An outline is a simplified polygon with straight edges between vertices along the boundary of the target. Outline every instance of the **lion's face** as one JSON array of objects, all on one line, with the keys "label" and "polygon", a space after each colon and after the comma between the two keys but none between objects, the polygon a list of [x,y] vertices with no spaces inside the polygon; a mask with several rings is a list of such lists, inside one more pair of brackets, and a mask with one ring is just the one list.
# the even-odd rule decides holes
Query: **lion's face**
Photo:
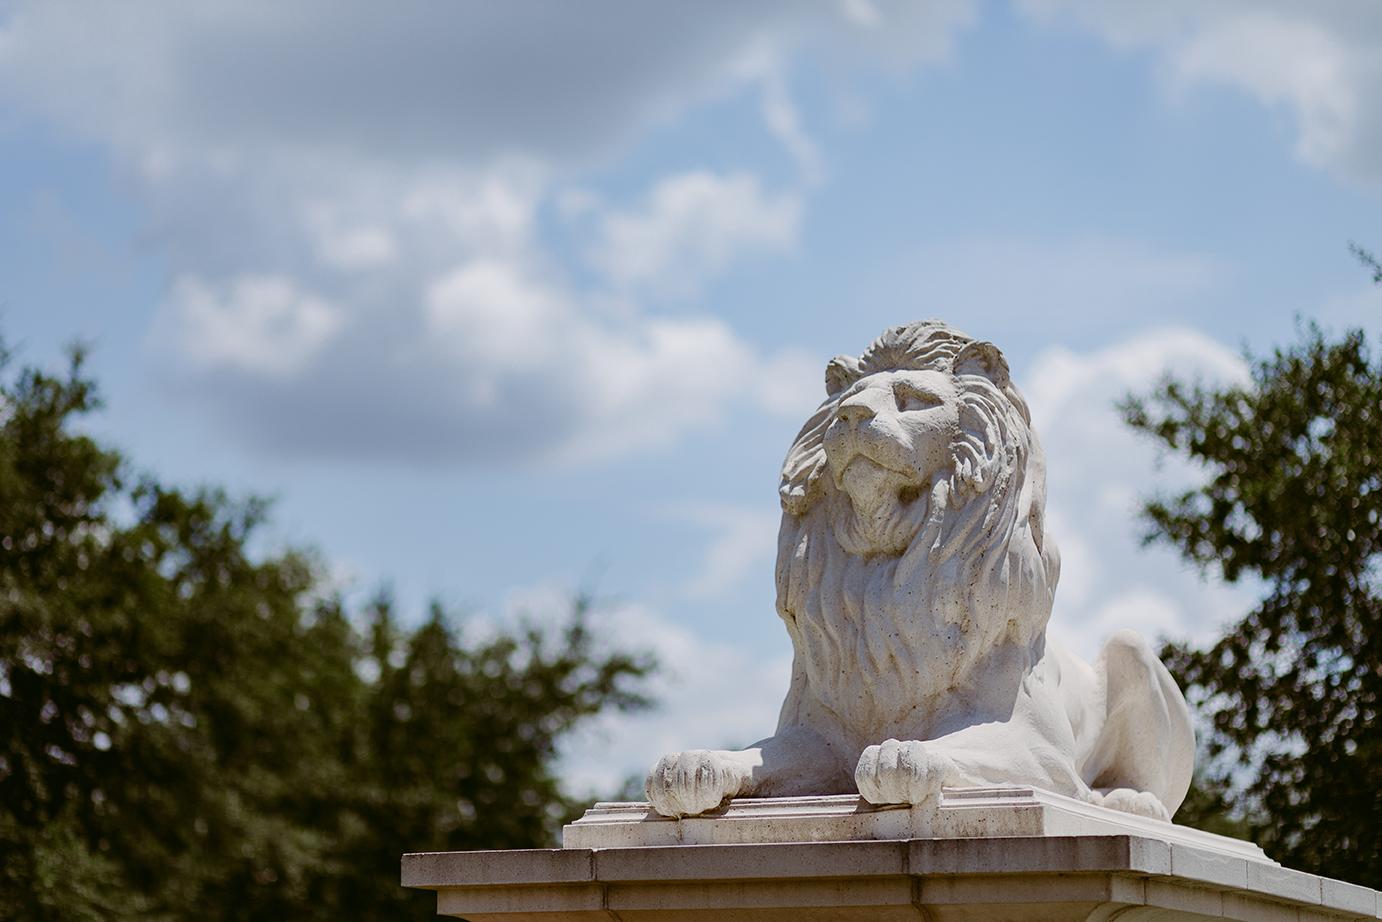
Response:
[{"label": "lion's face", "polygon": [[866,550],[875,553],[899,553],[909,544],[926,511],[915,506],[926,502],[936,477],[948,474],[953,467],[954,443],[960,432],[960,413],[956,383],[951,375],[929,370],[890,370],[864,376],[842,393],[834,418],[825,430],[823,443],[828,471],[834,486],[849,499],[837,508],[840,520],[833,524],[863,538]]}]

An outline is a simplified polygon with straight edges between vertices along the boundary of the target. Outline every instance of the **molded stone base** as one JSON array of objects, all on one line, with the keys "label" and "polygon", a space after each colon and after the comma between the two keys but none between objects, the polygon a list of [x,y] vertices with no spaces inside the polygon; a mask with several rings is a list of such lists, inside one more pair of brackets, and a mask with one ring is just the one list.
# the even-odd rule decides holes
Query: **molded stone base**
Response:
[{"label": "molded stone base", "polygon": [[1378,892],[1282,868],[1274,864],[1138,836],[1100,835],[678,846],[440,853],[404,855],[403,885],[437,891],[438,913],[479,922],[740,922],[851,922],[1013,920],[1118,920],[1122,922],[1170,922],[1174,920],[1333,920],[1378,918]]},{"label": "molded stone base", "polygon": [[1255,844],[1106,808],[1032,787],[945,788],[939,800],[917,805],[873,806],[855,795],[733,800],[716,812],[677,820],[658,815],[643,802],[599,803],[562,831],[564,847],[583,848],[909,839],[946,839],[985,837],[1128,835],[1158,839],[1232,857],[1274,864]]}]

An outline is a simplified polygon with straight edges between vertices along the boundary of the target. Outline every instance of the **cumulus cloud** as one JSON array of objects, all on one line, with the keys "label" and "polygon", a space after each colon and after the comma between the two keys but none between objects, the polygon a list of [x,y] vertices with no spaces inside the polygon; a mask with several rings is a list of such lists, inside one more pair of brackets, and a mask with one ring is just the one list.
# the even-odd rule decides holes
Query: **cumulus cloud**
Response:
[{"label": "cumulus cloud", "polygon": [[326,346],[343,324],[339,307],[298,287],[291,278],[247,275],[219,287],[194,276],[177,280],[164,310],[162,331],[180,357],[199,370],[226,369],[281,379],[304,371],[308,363]]},{"label": "cumulus cloud", "polygon": [[974,18],[974,0],[941,0],[925,4],[808,2],[793,4],[704,3],[666,6],[619,0],[573,4],[538,0],[439,6],[415,0],[380,5],[316,0],[263,7],[222,0],[187,5],[150,0],[94,6],[62,1],[18,4],[0,27],[0,94],[141,156],[200,159],[216,153],[335,152],[341,149],[390,160],[425,161],[440,155],[474,165],[517,152],[563,163],[589,157],[627,140],[639,129],[760,78],[765,65],[806,46],[869,61],[879,57],[902,64],[945,56],[954,33]]},{"label": "cumulus cloud", "polygon": [[787,89],[785,79],[777,69],[766,74],[763,82],[762,108],[765,125],[794,160],[803,178],[809,186],[823,182],[825,172],[823,158],[815,142],[803,127],[801,115]]},{"label": "cumulus cloud", "polygon": [[[556,463],[596,460],[675,439],[690,429],[716,423],[730,410],[797,414],[816,395],[818,371],[794,349],[763,350],[746,342],[722,319],[698,313],[652,315],[602,287],[577,284],[559,266],[541,236],[539,215],[552,189],[541,168],[521,159],[483,170],[436,168],[411,175],[385,168],[322,171],[305,184],[297,171],[221,175],[209,191],[201,171],[176,168],[150,194],[185,261],[209,267],[174,287],[150,337],[160,356],[169,362],[178,395],[220,413],[242,440],[262,451],[300,455],[490,464],[500,460]],[[655,183],[639,211],[592,203],[591,220],[629,238],[627,251],[607,254],[610,273],[625,272],[633,296],[655,287],[657,269],[687,284],[704,285],[736,259],[790,240],[799,211],[794,198],[750,194],[760,186],[748,173],[722,178],[698,172]],[[210,199],[230,204],[214,222],[198,222],[194,213]],[[270,263],[271,275],[237,271],[243,262]]]},{"label": "cumulus cloud", "polygon": [[[779,370],[805,368],[810,364],[789,350],[766,354],[743,343],[724,322],[712,317],[603,316],[567,294],[502,262],[474,261],[442,273],[426,285],[416,327],[396,324],[393,315],[357,310],[326,347],[308,355],[304,336],[281,340],[270,334],[293,321],[274,315],[263,321],[247,310],[234,314],[213,300],[211,315],[196,298],[165,316],[181,350],[199,360],[180,380],[223,414],[241,436],[264,451],[303,456],[325,455],[429,463],[494,463],[502,460],[553,464],[594,461],[669,442],[689,429],[717,423],[729,409],[797,412],[814,397],[814,378],[798,381],[795,407],[780,392],[789,389]],[[209,322],[230,330],[247,315],[256,321],[213,346],[205,331]],[[310,356],[310,374],[297,373],[289,388],[281,380]],[[189,328],[189,315],[203,324]]]},{"label": "cumulus cloud", "polygon": [[735,587],[753,571],[760,569],[769,573],[774,565],[777,533],[781,512],[774,501],[760,508],[714,503],[700,503],[669,509],[670,514],[705,528],[711,536],[697,571],[686,583],[684,589],[687,596],[694,598],[712,597]]},{"label": "cumulus cloud", "polygon": [[1210,338],[1189,329],[1162,328],[1084,353],[1056,347],[1039,355],[1021,381],[1048,459],[1048,529],[1062,552],[1062,571],[1052,621],[1052,635],[1087,656],[1094,656],[1107,635],[1122,627],[1133,627],[1148,636],[1203,640],[1245,611],[1254,597],[1250,586],[1228,587],[1191,569],[1168,547],[1141,547],[1142,527],[1136,518],[1141,498],[1189,484],[1197,472],[1177,457],[1159,458],[1155,448],[1123,424],[1114,404],[1128,392],[1145,392],[1167,373],[1208,383],[1242,382],[1248,369],[1238,355]]},{"label": "cumulus cloud", "polygon": [[[489,5],[295,3],[263,7],[218,0],[192,5],[145,1],[93,6],[59,1],[0,9],[0,101],[109,148],[146,206],[148,233],[177,278],[149,336],[172,393],[222,415],[232,433],[264,452],[474,462],[601,457],[671,440],[738,407],[796,414],[819,378],[796,351],[756,348],[721,320],[699,313],[649,315],[641,300],[700,291],[742,258],[790,251],[805,209],[805,188],[768,190],[747,170],[693,170],[654,179],[641,197],[611,203],[577,193],[582,170],[601,163],[640,133],[704,102],[739,94],[763,94],[763,129],[799,161],[806,182],[821,173],[820,157],[788,92],[793,60],[806,52],[863,66],[905,66],[946,56],[954,33],[973,19],[974,0],[946,0],[921,6],[882,3],[706,4],[665,8],[615,0],[576,5],[535,0]],[[553,213],[588,222],[595,240],[584,266],[554,245]]]},{"label": "cumulus cloud", "polygon": [[487,363],[500,370],[522,369],[547,363],[561,342],[554,333],[558,323],[569,321],[570,311],[559,295],[523,278],[512,265],[501,261],[477,260],[449,272],[428,284],[424,298],[426,330],[439,342],[453,342],[457,353],[467,361]]},{"label": "cumulus cloud", "polygon": [[[731,411],[799,414],[817,391],[818,369],[790,347],[767,351],[746,342],[723,320],[697,312],[649,315],[635,300],[654,284],[642,277],[625,296],[613,281],[574,282],[542,234],[541,212],[559,193],[544,165],[518,157],[480,169],[444,165],[418,169],[325,161],[311,166],[289,158],[260,168],[173,163],[143,187],[153,221],[175,264],[190,265],[155,319],[150,339],[176,397],[218,414],[232,434],[257,451],[294,456],[405,460],[411,463],[586,462],[672,441],[691,429],[714,424]],[[599,227],[660,220],[661,246],[687,248],[685,281],[705,285],[734,258],[753,255],[794,231],[798,202],[790,193],[729,202],[724,195],[762,188],[752,175],[694,173],[659,181],[627,207],[590,199],[585,217]]]},{"label": "cumulus cloud", "polygon": [[[733,411],[801,414],[817,394],[820,370],[795,349],[764,350],[746,342],[722,319],[699,313],[651,314],[574,283],[554,266],[536,231],[544,184],[529,165],[519,164],[503,171],[437,170],[407,179],[366,171],[359,185],[326,206],[321,188],[294,189],[261,175],[230,198],[241,206],[211,224],[195,255],[213,265],[238,266],[242,238],[270,261],[288,253],[297,274],[190,275],[174,286],[150,336],[179,397],[220,414],[232,433],[259,451],[297,456],[405,460],[411,463],[589,462],[672,441],[691,429],[714,424]],[[323,259],[323,238],[362,224],[367,216],[382,245]],[[298,229],[273,220],[273,206],[254,202],[261,195],[303,219]],[[167,208],[186,207],[173,195]]]},{"label": "cumulus cloud", "polygon": [[1170,84],[1181,89],[1206,84],[1225,86],[1245,92],[1267,106],[1279,107],[1291,114],[1296,126],[1296,152],[1305,161],[1372,184],[1382,182],[1382,10],[1375,4],[1341,2],[1295,3],[1284,0],[1229,0],[1213,3],[1178,0],[1154,4],[1112,4],[1095,0],[1018,0],[1021,7],[1042,21],[1072,21],[1122,48],[1149,49],[1158,55]]},{"label": "cumulus cloud", "polygon": [[650,192],[645,202],[636,210],[610,212],[603,217],[591,255],[592,262],[617,285],[693,295],[702,281],[722,273],[732,260],[754,251],[779,252],[790,249],[797,239],[803,209],[800,197],[792,193],[767,194],[755,176],[739,173],[724,175],[696,171],[663,178]]},{"label": "cumulus cloud", "polygon": [[787,349],[765,355],[744,344],[723,321],[703,316],[683,318],[650,318],[614,332],[599,326],[580,331],[580,343],[585,351],[578,369],[586,401],[583,428],[562,446],[561,457],[580,460],[606,457],[646,445],[668,443],[686,429],[715,422],[734,404],[775,412],[784,409],[772,388],[763,383],[778,367],[801,367],[795,351]]},{"label": "cumulus cloud", "polygon": [[329,267],[342,270],[368,270],[390,265],[397,257],[397,241],[388,228],[371,223],[349,224],[339,221],[327,207],[309,208],[305,223],[312,236],[318,258]]},{"label": "cumulus cloud", "polygon": [[785,633],[777,653],[748,648],[729,637],[708,640],[658,611],[627,604],[599,614],[598,624],[604,636],[617,637],[625,648],[651,650],[663,666],[653,678],[651,692],[659,705],[651,712],[629,715],[602,715],[567,742],[562,753],[562,777],[572,793],[594,792],[608,796],[631,777],[640,779],[664,753],[692,748],[740,748],[770,735],[774,730],[791,675],[791,650]]}]

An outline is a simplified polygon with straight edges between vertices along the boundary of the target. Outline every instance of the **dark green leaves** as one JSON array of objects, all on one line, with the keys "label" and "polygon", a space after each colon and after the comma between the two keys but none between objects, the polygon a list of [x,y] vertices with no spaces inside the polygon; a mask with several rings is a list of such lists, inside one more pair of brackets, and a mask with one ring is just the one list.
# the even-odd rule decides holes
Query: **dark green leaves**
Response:
[{"label": "dark green leaves", "polygon": [[[1148,540],[1170,542],[1190,560],[1232,581],[1249,576],[1261,581],[1267,593],[1259,605],[1206,650],[1174,643],[1163,654],[1212,729],[1207,742],[1213,765],[1199,800],[1210,805],[1217,796],[1271,854],[1288,865],[1374,886],[1382,882],[1382,737],[1377,722],[1382,680],[1382,366],[1361,330],[1334,339],[1312,325],[1302,331],[1299,342],[1253,363],[1250,382],[1238,387],[1208,388],[1168,380],[1149,396],[1124,403],[1125,420],[1172,451],[1198,462],[1204,478],[1193,490],[1147,502]],[[1376,273],[1376,260],[1358,251]]]},{"label": "dark green leaves", "polygon": [[496,633],[483,642],[465,643],[440,609],[417,629],[403,628],[384,599],[355,614],[322,593],[315,561],[298,551],[265,556],[248,551],[266,513],[262,502],[237,503],[214,490],[185,493],[133,473],[119,455],[80,433],[75,421],[98,405],[78,354],[63,377],[27,368],[0,378],[0,917],[31,920],[180,919],[433,919],[433,898],[397,887],[399,856],[408,850],[550,845],[561,820],[574,808],[551,773],[557,743],[578,722],[609,707],[638,707],[637,681],[650,667],[643,658],[601,651],[589,633],[584,603],[559,627]]}]

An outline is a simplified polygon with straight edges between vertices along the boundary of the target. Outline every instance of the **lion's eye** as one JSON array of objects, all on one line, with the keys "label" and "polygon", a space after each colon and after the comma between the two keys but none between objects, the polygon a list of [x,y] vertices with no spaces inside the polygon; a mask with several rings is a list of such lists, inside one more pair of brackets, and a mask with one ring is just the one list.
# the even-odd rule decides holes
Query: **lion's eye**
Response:
[{"label": "lion's eye", "polygon": [[941,400],[934,395],[911,387],[895,387],[894,392],[899,412],[905,412],[930,409],[941,405]]}]

